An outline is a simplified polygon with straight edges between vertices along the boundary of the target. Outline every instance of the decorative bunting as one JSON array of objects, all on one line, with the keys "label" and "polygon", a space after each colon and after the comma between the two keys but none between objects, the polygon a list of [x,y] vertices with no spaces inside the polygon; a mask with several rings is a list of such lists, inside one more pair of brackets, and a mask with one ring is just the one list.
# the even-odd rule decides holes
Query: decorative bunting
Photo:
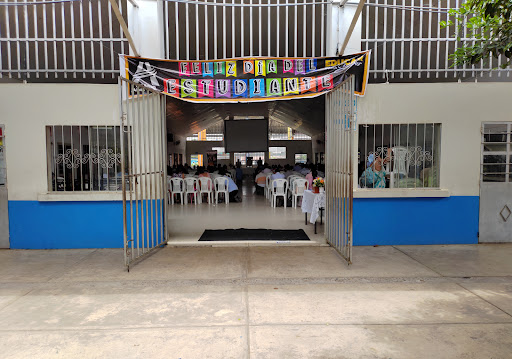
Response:
[{"label": "decorative bunting", "polygon": [[368,66],[370,51],[357,54],[330,58],[289,58],[241,59],[198,61],[155,60],[125,56],[126,69],[121,70],[129,74],[128,79],[174,97],[193,102],[245,102],[320,96],[332,90],[352,75],[355,77],[355,94],[364,95],[368,73]]}]

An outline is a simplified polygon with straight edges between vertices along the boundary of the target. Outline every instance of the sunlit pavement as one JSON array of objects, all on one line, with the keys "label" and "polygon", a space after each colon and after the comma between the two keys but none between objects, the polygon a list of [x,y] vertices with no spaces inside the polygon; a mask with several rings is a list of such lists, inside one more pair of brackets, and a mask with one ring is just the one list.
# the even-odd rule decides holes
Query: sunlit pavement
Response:
[{"label": "sunlit pavement", "polygon": [[124,268],[122,251],[115,249],[81,250],[0,250],[0,350],[2,358],[275,358],[511,358],[512,347],[512,245],[489,245],[354,247],[354,265],[347,266],[332,248],[324,246],[284,247],[241,246],[237,247],[165,247],[127,272]]}]

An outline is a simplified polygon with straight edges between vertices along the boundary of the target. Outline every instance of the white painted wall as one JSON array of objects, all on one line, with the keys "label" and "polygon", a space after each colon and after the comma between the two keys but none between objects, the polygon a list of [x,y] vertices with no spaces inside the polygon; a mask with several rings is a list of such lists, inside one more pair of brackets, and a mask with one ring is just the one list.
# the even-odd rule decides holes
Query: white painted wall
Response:
[{"label": "white painted wall", "polygon": [[[339,7],[339,0],[330,5],[330,17],[328,18],[327,29],[331,29],[327,31],[326,50],[327,56],[336,56],[337,50],[339,51],[342,46],[355,13],[357,7],[357,3],[346,3],[343,7]],[[361,51],[361,36],[362,22],[361,17],[359,17],[355,27],[344,52],[344,55],[357,53]]]},{"label": "white painted wall", "polygon": [[6,142],[8,147],[6,153],[9,200],[37,200],[38,194],[47,192],[47,166],[45,125],[120,125],[118,90],[117,85],[79,84],[0,84],[0,123],[5,124]]},{"label": "white painted wall", "polygon": [[485,121],[512,121],[509,102],[512,98],[512,83],[434,83],[432,84],[369,84],[365,97],[359,99],[358,106],[358,122],[371,124],[418,123],[441,123],[441,153],[440,186],[449,190],[451,195],[466,196],[479,196],[481,123]]},{"label": "white painted wall", "polygon": [[[128,24],[130,32],[135,43],[136,48],[141,57],[152,58],[164,58],[164,46],[163,37],[164,35],[162,23],[162,4],[156,0],[137,0],[138,7],[129,6],[128,17]],[[129,55],[133,55],[132,50]]]}]

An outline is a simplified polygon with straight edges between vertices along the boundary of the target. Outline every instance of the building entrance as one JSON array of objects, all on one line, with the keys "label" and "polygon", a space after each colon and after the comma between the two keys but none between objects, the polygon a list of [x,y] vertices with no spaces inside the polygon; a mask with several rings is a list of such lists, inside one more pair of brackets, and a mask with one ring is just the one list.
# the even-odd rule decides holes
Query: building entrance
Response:
[{"label": "building entrance", "polygon": [[[169,241],[178,242],[193,242],[200,246],[198,238],[204,229],[251,228],[294,229],[305,226],[315,244],[326,242],[335,248],[349,264],[352,260],[352,214],[353,168],[352,159],[355,124],[354,113],[354,77],[350,77],[325,97],[325,119],[318,121],[324,123],[326,147],[325,153],[326,177],[325,233],[314,234],[312,225],[307,227],[300,209],[292,208],[270,207],[264,196],[258,197],[253,192],[252,183],[245,183],[241,189],[244,196],[242,204],[206,206],[175,205],[169,210],[168,197],[170,188],[166,176],[167,138],[166,119],[173,116],[173,106],[166,105],[165,96],[148,88],[124,79],[120,80],[123,128],[127,136],[122,144],[124,236],[125,262],[127,268]],[[237,210],[234,205],[240,205],[243,211]],[[198,117],[205,115],[198,110]],[[188,121],[198,121],[191,117]]]}]

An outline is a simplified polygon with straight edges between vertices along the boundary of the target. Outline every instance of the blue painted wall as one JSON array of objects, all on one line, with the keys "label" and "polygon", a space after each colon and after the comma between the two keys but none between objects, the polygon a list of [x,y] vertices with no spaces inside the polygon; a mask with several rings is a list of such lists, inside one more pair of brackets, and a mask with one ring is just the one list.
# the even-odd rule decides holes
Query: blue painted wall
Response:
[{"label": "blue painted wall", "polygon": [[[478,243],[479,196],[455,196],[446,198],[390,198],[354,199],[354,245],[446,244],[469,244]],[[123,247],[122,230],[122,202],[49,202],[27,201],[9,201],[10,244],[12,249],[90,248],[119,248]]]},{"label": "blue painted wall", "polygon": [[49,202],[27,201],[9,201],[10,246],[14,249],[40,249],[63,248],[123,248],[122,215],[122,201],[106,202]]},{"label": "blue painted wall", "polygon": [[471,244],[478,243],[479,201],[479,196],[454,196],[445,198],[354,198],[354,216],[353,220],[354,240],[354,245],[387,245],[450,244]]}]

